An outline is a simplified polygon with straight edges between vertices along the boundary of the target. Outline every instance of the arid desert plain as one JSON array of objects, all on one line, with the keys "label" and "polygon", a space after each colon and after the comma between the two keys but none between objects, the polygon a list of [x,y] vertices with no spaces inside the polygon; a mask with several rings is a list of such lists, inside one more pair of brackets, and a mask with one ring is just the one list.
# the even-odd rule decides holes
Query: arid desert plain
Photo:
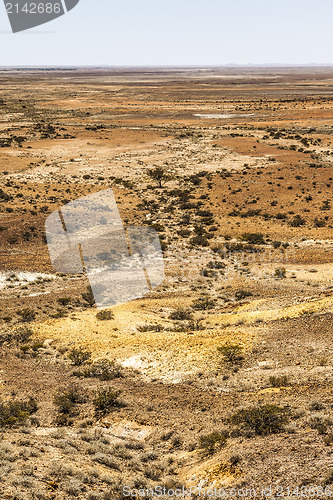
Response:
[{"label": "arid desert plain", "polygon": [[[226,498],[237,497],[327,497],[333,494],[333,326],[333,196],[333,68],[291,68],[143,68],[85,68],[0,69],[0,499],[59,499],[117,500],[126,497],[124,492],[162,488],[166,491],[194,487],[223,489]],[[165,281],[145,296],[98,312],[85,275],[56,272],[52,267],[45,238],[46,217],[73,200],[109,188],[113,190],[124,226],[150,226],[158,232],[164,256]]]}]

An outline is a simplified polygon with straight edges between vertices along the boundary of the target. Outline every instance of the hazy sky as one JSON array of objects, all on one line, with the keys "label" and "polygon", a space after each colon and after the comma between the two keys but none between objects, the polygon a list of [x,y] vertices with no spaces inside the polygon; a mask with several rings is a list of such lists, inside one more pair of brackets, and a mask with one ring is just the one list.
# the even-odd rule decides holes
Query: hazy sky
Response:
[{"label": "hazy sky", "polygon": [[333,0],[223,0],[190,1],[186,0],[125,0],[121,1],[103,0],[80,0],[79,4],[68,14],[33,30],[12,35],[4,4],[0,4],[0,39],[2,43],[0,66],[9,65],[192,65],[261,64],[283,63],[288,64],[333,63]]}]

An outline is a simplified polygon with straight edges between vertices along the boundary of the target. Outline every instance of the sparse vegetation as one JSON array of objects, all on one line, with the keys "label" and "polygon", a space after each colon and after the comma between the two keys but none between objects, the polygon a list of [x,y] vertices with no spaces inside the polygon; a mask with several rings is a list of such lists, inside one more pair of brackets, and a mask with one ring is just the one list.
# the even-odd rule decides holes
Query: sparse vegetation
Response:
[{"label": "sparse vegetation", "polygon": [[259,435],[266,435],[276,433],[283,431],[284,425],[289,421],[286,409],[272,404],[265,404],[260,406],[255,406],[238,410],[229,419],[230,423],[246,430],[250,430]]},{"label": "sparse vegetation", "polygon": [[192,318],[192,314],[190,310],[189,309],[185,309],[181,308],[172,312],[169,316],[170,319],[175,320],[183,321],[186,320],[191,320]]},{"label": "sparse vegetation", "polygon": [[240,238],[243,241],[245,241],[251,244],[257,245],[264,244],[265,242],[264,237],[262,233],[243,233]]},{"label": "sparse vegetation", "polygon": [[238,344],[234,344],[228,343],[226,344],[217,348],[217,349],[222,356],[225,363],[229,365],[238,365],[242,363],[244,359],[243,352],[243,347]]},{"label": "sparse vegetation", "polygon": [[215,307],[217,300],[209,297],[199,297],[199,298],[195,300],[192,304],[192,307],[196,310],[206,310],[211,309]]},{"label": "sparse vegetation", "polygon": [[102,380],[110,380],[121,376],[122,372],[120,366],[106,358],[104,358],[95,361],[85,366],[81,372],[75,372],[75,375],[79,376],[90,377],[96,377]]},{"label": "sparse vegetation", "polygon": [[55,421],[58,425],[70,425],[71,421],[70,418],[77,414],[77,404],[85,403],[86,398],[82,391],[77,385],[72,384],[67,387],[59,388],[54,396],[53,401],[56,408],[57,413]]},{"label": "sparse vegetation", "polygon": [[107,321],[112,320],[114,319],[114,315],[112,311],[110,310],[105,309],[105,310],[98,311],[95,318],[101,321]]},{"label": "sparse vegetation", "polygon": [[22,322],[28,322],[33,321],[36,317],[36,312],[32,309],[28,307],[27,307],[17,311],[17,313],[20,317]]},{"label": "sparse vegetation", "polygon": [[120,404],[118,399],[121,393],[122,392],[109,387],[107,388],[103,388],[96,392],[93,402],[94,407],[96,415],[103,415],[107,413],[111,410],[116,407]]},{"label": "sparse vegetation", "polygon": [[88,350],[84,349],[80,347],[75,347],[70,350],[68,357],[72,363],[76,366],[80,366],[91,358],[91,352]]},{"label": "sparse vegetation", "polygon": [[211,455],[215,454],[213,453],[225,445],[227,441],[227,437],[226,433],[214,431],[209,434],[200,436],[199,441],[199,449],[202,450],[203,454]]},{"label": "sparse vegetation", "polygon": [[269,384],[273,387],[283,387],[288,385],[288,378],[286,375],[276,376],[273,375],[269,377]]},{"label": "sparse vegetation", "polygon": [[[134,70],[48,68],[13,71],[7,68],[2,71],[6,85],[0,101],[1,117],[0,261],[1,429],[0,458],[1,498],[120,500],[124,483],[134,488],[178,487],[180,478],[218,487],[257,488],[265,485],[306,486],[332,484],[328,462],[332,449],[333,409],[329,390],[332,379],[330,258],[332,229],[332,131],[328,121],[333,105],[330,93],[330,71],[326,68],[264,70],[256,68],[193,70]],[[52,271],[47,253],[45,219],[55,211],[68,231],[72,228],[63,205],[111,187],[127,234],[124,249],[134,251],[129,228],[145,226],[157,230],[164,256],[165,280],[144,297],[107,309],[97,309],[86,275]],[[101,242],[83,241],[80,250],[86,269],[95,267],[98,259],[116,262],[123,249],[105,236]],[[143,250],[151,257],[134,255],[119,261],[119,269],[133,271],[142,267],[153,286],[155,279],[153,246],[148,241]],[[81,219],[91,237],[90,214]],[[38,408],[29,404],[30,394],[38,399]],[[62,259],[71,259],[70,253],[59,256],[59,269]],[[228,119],[214,115],[231,112]],[[107,232],[107,217],[100,216]]]},{"label": "sparse vegetation", "polygon": [[38,407],[35,399],[31,398],[26,401],[13,400],[5,401],[0,400],[0,428],[11,427],[16,425],[21,424],[27,420],[29,416],[36,412]]}]

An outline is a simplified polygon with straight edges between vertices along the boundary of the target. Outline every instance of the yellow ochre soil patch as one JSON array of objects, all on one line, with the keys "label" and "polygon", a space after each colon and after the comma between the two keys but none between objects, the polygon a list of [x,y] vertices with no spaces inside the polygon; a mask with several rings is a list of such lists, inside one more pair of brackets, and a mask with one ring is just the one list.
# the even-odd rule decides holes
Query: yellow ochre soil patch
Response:
[{"label": "yellow ochre soil patch", "polygon": [[[117,360],[127,367],[136,369],[150,378],[160,378],[167,381],[178,382],[189,376],[201,371],[209,372],[216,370],[220,363],[217,347],[228,342],[240,343],[248,351],[256,340],[255,323],[260,322],[265,323],[281,319],[294,318],[307,314],[323,311],[332,311],[333,297],[326,297],[291,306],[266,310],[261,308],[261,301],[257,301],[241,306],[234,312],[225,314],[217,313],[209,315],[204,321],[205,330],[180,332],[166,330],[141,332],[136,326],[159,324],[163,328],[170,328],[174,325],[172,321],[159,317],[153,312],[146,310],[144,299],[113,307],[114,321],[100,321],[96,319],[96,308],[76,313],[69,317],[58,319],[53,319],[33,325],[36,335],[45,339],[53,339],[60,345],[68,347],[81,346],[90,350],[95,358],[106,356]],[[158,306],[158,301],[149,300],[149,309]]]}]

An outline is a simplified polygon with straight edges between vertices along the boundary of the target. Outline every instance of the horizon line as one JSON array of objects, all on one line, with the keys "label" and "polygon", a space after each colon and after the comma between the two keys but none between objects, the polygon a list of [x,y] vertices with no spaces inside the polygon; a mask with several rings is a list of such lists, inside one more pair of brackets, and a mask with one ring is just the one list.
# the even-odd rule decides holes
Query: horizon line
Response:
[{"label": "horizon line", "polygon": [[194,65],[156,65],[152,64],[128,65],[127,64],[121,65],[105,65],[101,64],[95,65],[90,64],[84,65],[57,64],[27,65],[0,65],[0,70],[9,69],[13,70],[18,69],[145,69],[149,68],[156,69],[213,69],[236,68],[305,68],[309,67],[316,68],[322,68],[333,67],[333,63],[259,63],[261,64],[251,63],[244,64],[238,63],[230,63],[228,64]]}]

